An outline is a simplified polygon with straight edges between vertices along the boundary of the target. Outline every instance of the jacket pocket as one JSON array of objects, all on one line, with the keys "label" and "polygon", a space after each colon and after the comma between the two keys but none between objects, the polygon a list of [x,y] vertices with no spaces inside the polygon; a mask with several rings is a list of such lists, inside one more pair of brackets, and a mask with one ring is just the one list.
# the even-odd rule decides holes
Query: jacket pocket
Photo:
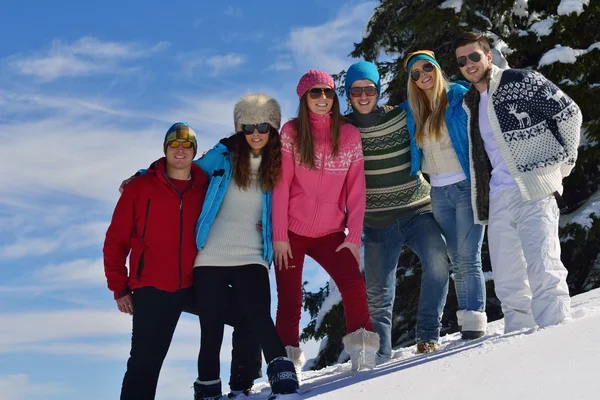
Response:
[{"label": "jacket pocket", "polygon": [[325,202],[320,205],[321,210],[320,210],[318,218],[319,218],[318,224],[322,226],[322,228],[327,229],[336,229],[345,224],[345,219],[346,215],[344,211],[340,210],[339,205],[336,203]]},{"label": "jacket pocket", "polygon": [[315,200],[303,194],[298,194],[290,198],[289,202],[288,209],[289,216],[308,224],[312,222],[316,206],[317,206]]},{"label": "jacket pocket", "polygon": [[142,272],[143,272],[145,265],[144,256],[144,252],[143,250],[139,257],[138,262],[138,266],[136,275],[136,279],[139,281],[140,281]]}]

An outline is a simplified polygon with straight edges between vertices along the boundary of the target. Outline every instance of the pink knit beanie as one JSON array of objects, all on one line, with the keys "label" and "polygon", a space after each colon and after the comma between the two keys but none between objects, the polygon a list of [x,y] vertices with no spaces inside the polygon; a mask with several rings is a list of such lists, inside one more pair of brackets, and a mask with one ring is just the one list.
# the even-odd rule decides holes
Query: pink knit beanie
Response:
[{"label": "pink knit beanie", "polygon": [[300,98],[310,89],[314,86],[318,84],[324,84],[329,86],[333,89],[335,89],[335,83],[332,77],[327,73],[321,70],[311,69],[307,73],[303,75],[299,82],[297,86],[297,93]]}]

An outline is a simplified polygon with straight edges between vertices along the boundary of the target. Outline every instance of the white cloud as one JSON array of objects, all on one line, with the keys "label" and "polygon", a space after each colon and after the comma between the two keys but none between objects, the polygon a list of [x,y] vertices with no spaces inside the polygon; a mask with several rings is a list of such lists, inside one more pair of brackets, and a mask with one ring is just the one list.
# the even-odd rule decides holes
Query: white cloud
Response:
[{"label": "white cloud", "polygon": [[103,242],[108,223],[104,222],[92,222],[83,224],[69,226],[63,231],[51,236],[38,237],[24,236],[11,243],[3,245],[0,249],[0,259],[12,259],[35,255],[45,255],[54,252],[59,249],[70,251],[90,246],[97,245]]},{"label": "white cloud", "polygon": [[243,12],[241,8],[239,7],[228,6],[225,11],[225,15],[232,17],[240,18],[243,17]]},{"label": "white cloud", "polygon": [[[318,68],[332,74],[345,70],[349,65],[350,61],[346,55],[354,49],[350,43],[361,40],[361,32],[367,18],[372,12],[377,3],[370,1],[346,8],[342,7],[336,19],[317,26],[292,28],[286,47],[290,50],[297,65],[301,68]],[[339,45],[343,42],[347,47]]]},{"label": "white cloud", "polygon": [[229,53],[221,55],[216,55],[210,56],[203,54],[184,53],[177,57],[181,62],[182,73],[187,77],[190,78],[198,74],[202,75],[203,77],[207,74],[214,77],[226,72],[235,70],[244,64],[248,58],[244,55],[236,53]]},{"label": "white cloud", "polygon": [[79,259],[59,264],[53,264],[45,266],[38,270],[34,270],[33,278],[45,283],[72,286],[102,285],[106,284],[106,279],[104,273],[104,269],[103,258],[95,259]]},{"label": "white cloud", "polygon": [[[14,351],[15,347],[19,345],[30,345],[38,343],[57,342],[85,338],[97,338],[118,335],[128,335],[131,331],[131,317],[119,312],[115,306],[114,310],[81,309],[42,311],[32,311],[8,313],[0,313],[0,352]],[[176,335],[179,339],[191,341],[199,337],[199,330],[198,319],[190,317],[182,318],[179,322]],[[105,302],[113,303],[108,293]]]},{"label": "white cloud", "polygon": [[106,42],[93,37],[84,37],[72,43],[65,43],[56,39],[51,42],[49,47],[46,51],[31,55],[25,55],[21,54],[9,57],[8,61],[13,70],[22,75],[32,76],[44,82],[49,82],[64,77],[78,77],[99,74],[133,72],[136,68],[122,65],[123,61],[147,56],[154,53],[162,51],[170,45],[166,42],[160,42],[150,47],[145,47],[140,44],[131,42]]},{"label": "white cloud", "polygon": [[49,395],[65,393],[68,390],[60,385],[53,383],[42,383],[32,382],[29,376],[25,374],[15,374],[11,375],[0,376],[0,392],[3,400],[23,400],[35,398],[44,398]]},{"label": "white cloud", "polygon": [[284,55],[280,55],[277,57],[275,62],[269,66],[267,70],[283,71],[290,70],[293,68],[293,61],[290,55],[286,54]]}]

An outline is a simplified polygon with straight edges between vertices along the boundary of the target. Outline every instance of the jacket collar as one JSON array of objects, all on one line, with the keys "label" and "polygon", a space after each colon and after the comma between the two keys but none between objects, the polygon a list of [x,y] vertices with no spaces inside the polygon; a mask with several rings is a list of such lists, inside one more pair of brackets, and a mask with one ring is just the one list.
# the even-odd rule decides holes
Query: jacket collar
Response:
[{"label": "jacket collar", "polygon": [[[162,157],[151,164],[147,171],[147,173],[153,174],[160,180],[167,183],[166,166],[166,157]],[[206,174],[196,164],[192,163],[191,168],[191,178],[194,185],[201,183],[207,180]]]}]

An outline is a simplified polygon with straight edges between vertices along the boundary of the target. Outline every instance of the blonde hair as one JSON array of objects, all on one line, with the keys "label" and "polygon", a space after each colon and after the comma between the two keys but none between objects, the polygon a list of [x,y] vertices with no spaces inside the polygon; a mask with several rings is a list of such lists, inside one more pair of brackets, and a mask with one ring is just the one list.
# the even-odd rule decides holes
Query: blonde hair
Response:
[{"label": "blonde hair", "polygon": [[434,67],[433,71],[434,85],[431,92],[431,97],[429,98],[426,93],[417,86],[416,82],[410,78],[410,72],[407,86],[408,98],[408,103],[414,119],[416,127],[415,132],[415,140],[421,149],[426,134],[431,139],[437,141],[441,139],[445,123],[445,113],[448,105],[448,101],[446,91],[449,83],[443,73],[432,63]]}]

